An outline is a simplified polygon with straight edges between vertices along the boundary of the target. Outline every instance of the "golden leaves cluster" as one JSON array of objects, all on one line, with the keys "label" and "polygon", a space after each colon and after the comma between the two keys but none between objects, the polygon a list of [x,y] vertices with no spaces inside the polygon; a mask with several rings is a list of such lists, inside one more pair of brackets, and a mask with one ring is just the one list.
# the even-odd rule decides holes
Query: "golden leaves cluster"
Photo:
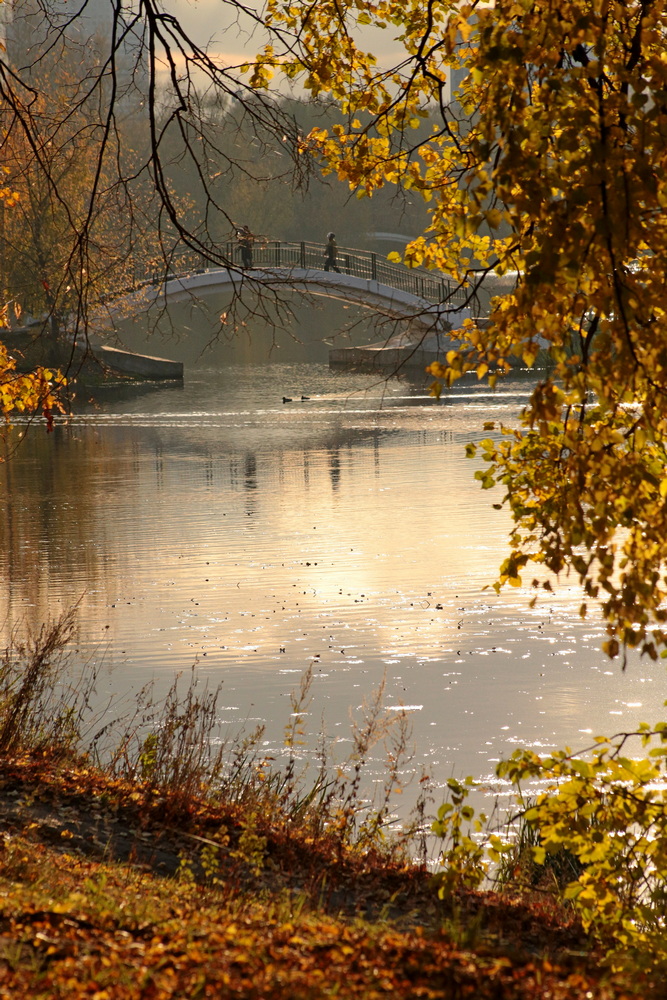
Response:
[{"label": "golden leaves cluster", "polygon": [[[490,876],[511,892],[527,891],[530,899],[551,895],[577,914],[590,944],[597,944],[602,965],[615,971],[655,975],[662,984],[667,964],[664,930],[665,881],[667,877],[667,822],[665,776],[667,753],[667,722],[651,726],[643,722],[635,730],[591,739],[591,745],[575,752],[567,748],[542,756],[527,748],[518,749],[495,769],[511,795],[512,826],[495,828],[490,818],[470,805],[469,796],[481,787],[471,779],[447,781],[448,800],[441,807],[432,829],[443,841],[443,872],[437,875],[441,897],[450,897],[464,889],[479,887]],[[532,797],[526,797],[526,787],[536,790]],[[638,759],[638,749],[648,754]]]},{"label": "golden leaves cluster", "polygon": [[28,373],[21,373],[16,370],[16,361],[9,355],[5,346],[0,343],[0,412],[7,423],[14,412],[31,415],[42,415],[46,421],[47,430],[53,429],[53,412],[65,412],[59,393],[66,385],[66,380],[59,372],[40,367]]}]

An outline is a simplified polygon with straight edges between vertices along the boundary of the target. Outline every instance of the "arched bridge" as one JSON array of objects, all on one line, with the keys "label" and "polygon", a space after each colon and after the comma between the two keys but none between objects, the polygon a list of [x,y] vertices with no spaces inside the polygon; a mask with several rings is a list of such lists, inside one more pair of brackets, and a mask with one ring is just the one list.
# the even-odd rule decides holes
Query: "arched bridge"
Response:
[{"label": "arched bridge", "polygon": [[129,316],[144,310],[152,303],[177,302],[228,291],[239,293],[270,286],[338,299],[374,310],[386,317],[408,320],[412,329],[445,330],[458,325],[471,312],[468,306],[468,292],[441,273],[389,263],[382,254],[342,247],[338,249],[337,265],[339,272],[324,270],[324,252],[322,244],[256,240],[253,249],[253,267],[245,269],[237,262],[239,248],[233,243],[217,248],[233,263],[228,267],[212,267],[200,258],[183,255],[173,259],[169,275],[146,275],[140,278],[135,291],[126,294],[107,306],[107,314],[111,319]]}]

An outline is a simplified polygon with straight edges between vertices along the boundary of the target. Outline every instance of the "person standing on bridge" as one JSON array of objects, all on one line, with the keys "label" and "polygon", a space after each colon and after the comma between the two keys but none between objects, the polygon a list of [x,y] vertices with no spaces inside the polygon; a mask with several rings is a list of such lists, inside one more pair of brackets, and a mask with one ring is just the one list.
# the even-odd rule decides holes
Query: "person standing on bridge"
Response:
[{"label": "person standing on bridge", "polygon": [[334,233],[327,233],[327,243],[324,250],[325,260],[324,270],[328,272],[331,268],[338,273],[341,273],[336,264],[337,256],[337,246]]},{"label": "person standing on bridge", "polygon": [[236,233],[241,253],[242,268],[252,268],[253,264],[253,248],[254,238],[248,226],[245,225],[241,227],[237,227]]}]

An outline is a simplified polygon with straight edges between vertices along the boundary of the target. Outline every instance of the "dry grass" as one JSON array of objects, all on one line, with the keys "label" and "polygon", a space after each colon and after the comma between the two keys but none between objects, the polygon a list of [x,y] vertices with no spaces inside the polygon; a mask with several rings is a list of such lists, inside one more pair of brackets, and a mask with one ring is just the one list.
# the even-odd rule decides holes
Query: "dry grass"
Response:
[{"label": "dry grass", "polygon": [[73,681],[69,670],[71,663],[71,646],[75,632],[76,610],[75,606],[53,622],[44,625],[37,634],[22,638],[15,634],[0,658],[0,754],[12,753],[29,747],[36,751],[48,747],[51,753],[66,756],[79,749],[91,713],[90,700],[96,681],[96,669],[90,665]]}]

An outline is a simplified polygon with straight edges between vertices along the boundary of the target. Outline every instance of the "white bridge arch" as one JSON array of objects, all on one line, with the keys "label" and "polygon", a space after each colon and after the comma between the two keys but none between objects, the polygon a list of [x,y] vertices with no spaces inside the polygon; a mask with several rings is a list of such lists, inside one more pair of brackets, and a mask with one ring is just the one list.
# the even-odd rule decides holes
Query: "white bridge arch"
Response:
[{"label": "white bridge arch", "polygon": [[[164,305],[226,292],[237,293],[257,291],[263,287],[279,288],[337,299],[371,309],[388,318],[406,320],[415,332],[422,330],[443,331],[455,326],[472,313],[468,303],[470,292],[438,272],[388,263],[382,255],[362,250],[338,249],[337,271],[325,271],[322,244],[269,241],[253,246],[253,268],[243,269],[239,266],[210,267],[186,254],[173,260],[169,275],[142,276],[135,288],[106,305],[107,317],[112,320],[137,314],[155,303]],[[227,260],[234,261],[236,247],[232,243],[225,248]]]}]

